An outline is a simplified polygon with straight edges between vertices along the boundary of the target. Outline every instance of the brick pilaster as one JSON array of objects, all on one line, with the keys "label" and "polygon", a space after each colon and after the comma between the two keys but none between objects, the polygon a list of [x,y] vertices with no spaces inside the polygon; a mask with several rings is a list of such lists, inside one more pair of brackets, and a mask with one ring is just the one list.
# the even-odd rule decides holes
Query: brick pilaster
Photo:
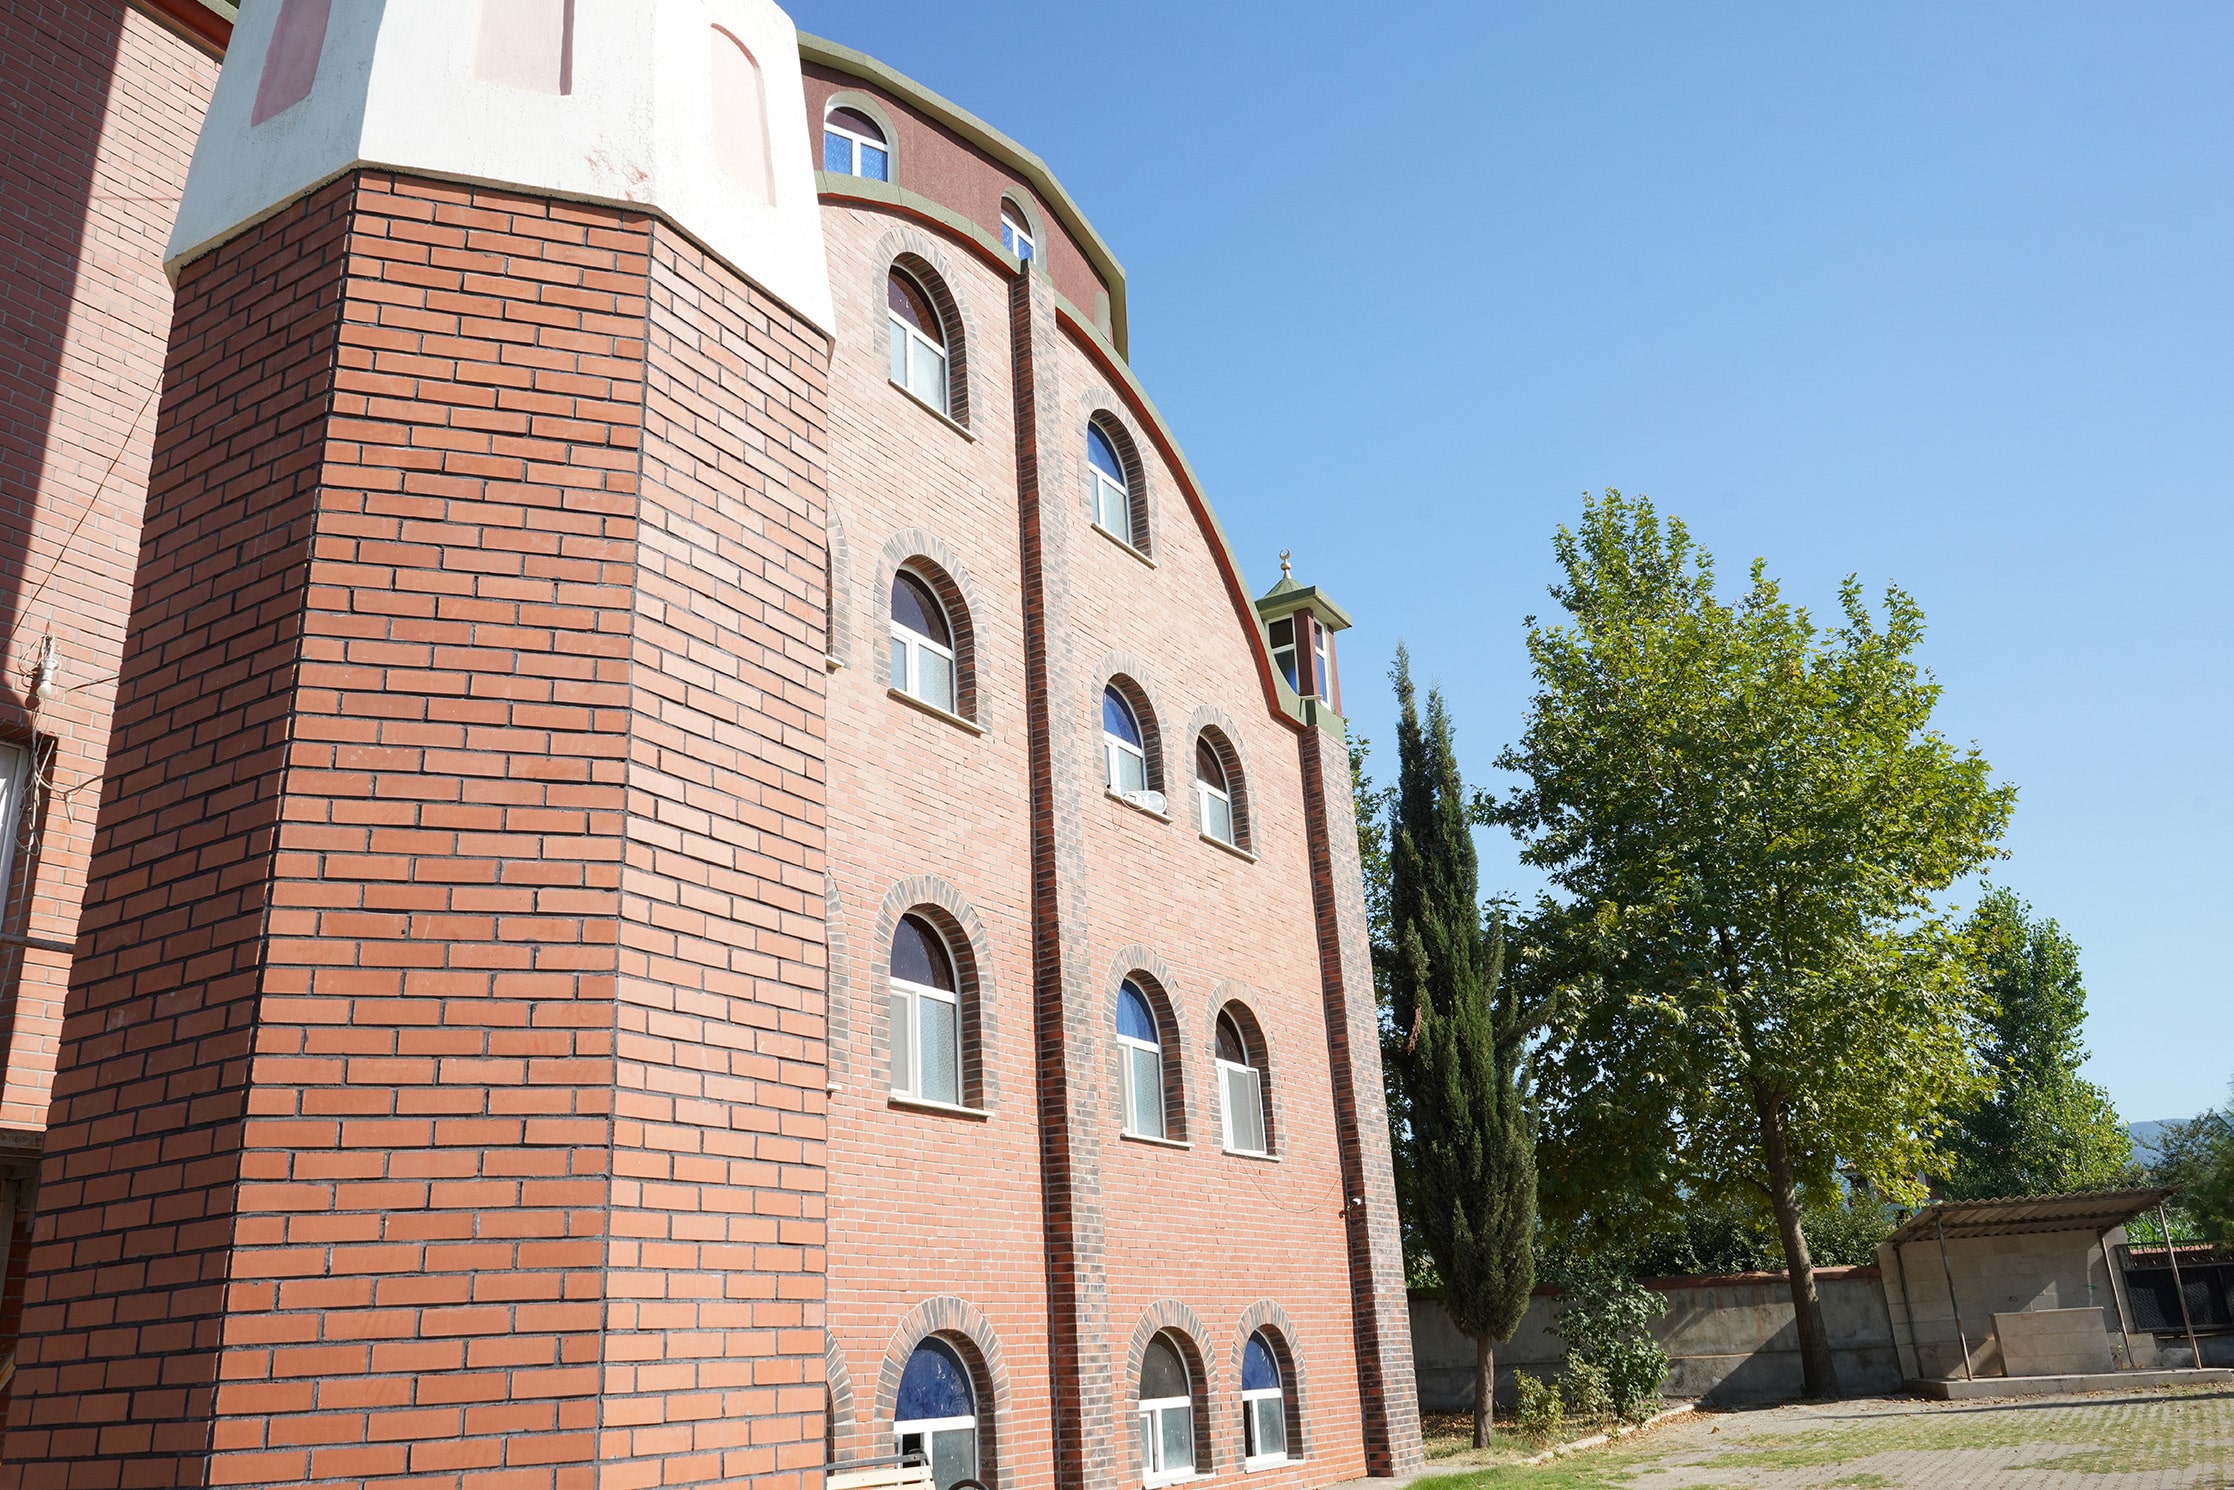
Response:
[{"label": "brick pilaster", "polygon": [[821,636],[803,617],[821,561],[821,336],[644,215],[364,171],[332,184],[188,267],[181,280],[118,724],[64,1043],[6,1457],[10,1484],[465,1484],[802,1483],[821,1456]]},{"label": "brick pilaster", "polygon": [[1312,886],[1344,1197],[1355,1340],[1368,1471],[1375,1476],[1409,1473],[1424,1465],[1367,925],[1345,741],[1315,726],[1299,736]]}]

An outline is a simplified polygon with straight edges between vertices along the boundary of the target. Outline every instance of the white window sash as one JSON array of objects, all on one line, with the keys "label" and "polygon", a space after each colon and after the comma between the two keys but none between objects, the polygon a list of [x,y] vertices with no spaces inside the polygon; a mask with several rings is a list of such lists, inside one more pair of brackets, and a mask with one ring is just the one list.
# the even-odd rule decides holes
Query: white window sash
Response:
[{"label": "white window sash", "polygon": [[[943,646],[896,620],[891,623],[893,636],[904,645],[905,676],[893,679],[893,685],[913,697],[929,702],[938,702],[925,697],[921,676],[920,652],[927,651],[949,663],[949,676],[955,677],[955,653],[951,648]],[[955,699],[938,706],[951,712],[955,706]]]},{"label": "white window sash", "polygon": [[[1201,803],[1201,819],[1204,831],[1223,842],[1230,844],[1234,842],[1231,796],[1198,777],[1197,785]],[[1210,805],[1214,801],[1226,809],[1221,816],[1226,832],[1216,832],[1216,823],[1221,819],[1214,819]]]},{"label": "white window sash", "polygon": [[949,414],[949,389],[943,385],[932,389],[918,387],[916,350],[921,347],[935,358],[942,377],[951,377],[946,348],[926,336],[895,313],[888,310],[888,323],[896,345],[905,352],[900,368],[902,377],[894,379],[904,389],[942,414]]},{"label": "white window sash", "polygon": [[[1256,1135],[1241,1135],[1236,1132],[1236,1115],[1231,1083],[1236,1077],[1247,1078],[1255,1095],[1257,1124],[1261,1130],[1264,1123],[1264,1085],[1261,1071],[1256,1068],[1237,1064],[1219,1058],[1214,1061],[1219,1074],[1218,1082],[1223,1144],[1228,1151],[1239,1153],[1264,1154],[1269,1152],[1268,1140],[1257,1139]],[[1240,1141],[1245,1137],[1256,1140],[1253,1144]]]},{"label": "white window sash", "polygon": [[911,1434],[923,1434],[964,1429],[976,1429],[979,1420],[973,1415],[935,1419],[921,1420],[904,1420],[896,1422],[894,1428],[895,1438]]},{"label": "white window sash", "polygon": [[[1283,1438],[1285,1434],[1285,1393],[1282,1387],[1251,1389],[1241,1394],[1245,1421],[1244,1444],[1256,1437],[1256,1412],[1258,1402],[1273,1401],[1279,1404],[1283,1420]],[[1255,1468],[1290,1462],[1290,1456],[1284,1445],[1280,1452],[1245,1454],[1244,1467]]]},{"label": "white window sash", "polygon": [[[1191,1461],[1181,1466],[1163,1464],[1163,1420],[1166,1413],[1177,1411],[1192,1411],[1192,1398],[1166,1398],[1139,1401],[1139,1416],[1148,1420],[1147,1444],[1155,1462],[1143,1465],[1143,1483],[1147,1486],[1159,1486],[1196,1477],[1195,1464]],[[1194,1426],[1190,1419],[1189,1428],[1190,1444],[1194,1438]]]},{"label": "white window sash", "polygon": [[24,747],[9,744],[0,746],[0,913],[4,913],[14,898],[14,877],[23,826],[23,814],[32,770],[32,752]]},{"label": "white window sash", "polygon": [[825,119],[824,128],[826,135],[835,135],[847,141],[849,149],[849,168],[846,174],[861,176],[861,153],[864,148],[874,149],[885,155],[887,177],[890,173],[891,150],[888,145],[871,140],[835,122]]},{"label": "white window sash", "polygon": [[1095,480],[1094,522],[1105,530],[1122,539],[1129,545],[1132,541],[1129,490],[1126,484],[1113,478],[1099,467],[1088,464]]},{"label": "white window sash", "polygon": [[908,1029],[906,1033],[909,1081],[906,1087],[894,1082],[892,1089],[896,1095],[922,1099],[924,1086],[924,1067],[922,1057],[922,1033],[924,1024],[919,1006],[926,998],[953,1006],[956,1045],[954,1063],[958,1081],[962,1070],[960,1045],[962,1024],[957,994],[893,977],[889,981],[892,992],[909,1000]]},{"label": "white window sash", "polygon": [[1117,757],[1121,754],[1139,763],[1142,786],[1138,790],[1149,790],[1145,751],[1105,731],[1105,768],[1106,784],[1111,791],[1122,793],[1126,790],[1121,784],[1122,778]]},{"label": "white window sash", "polygon": [[1139,1056],[1146,1056],[1155,1068],[1158,1095],[1162,1094],[1162,1053],[1160,1044],[1143,1041],[1135,1037],[1121,1034],[1117,1037],[1122,1057],[1123,1094],[1121,1111],[1124,1132],[1135,1136],[1148,1137],[1165,1137],[1167,1130],[1161,1119],[1166,1115],[1159,1109],[1157,1115],[1159,1122],[1155,1131],[1150,1132],[1142,1122],[1135,1094],[1136,1088],[1135,1063]]}]

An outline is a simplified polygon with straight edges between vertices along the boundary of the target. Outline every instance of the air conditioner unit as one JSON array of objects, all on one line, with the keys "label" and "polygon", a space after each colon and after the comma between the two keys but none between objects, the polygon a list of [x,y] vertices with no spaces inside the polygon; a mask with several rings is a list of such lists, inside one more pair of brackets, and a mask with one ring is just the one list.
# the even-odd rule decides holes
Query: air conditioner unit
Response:
[{"label": "air conditioner unit", "polygon": [[1146,810],[1161,816],[1167,814],[1168,804],[1165,793],[1149,790],[1142,790],[1127,793],[1127,799]]}]

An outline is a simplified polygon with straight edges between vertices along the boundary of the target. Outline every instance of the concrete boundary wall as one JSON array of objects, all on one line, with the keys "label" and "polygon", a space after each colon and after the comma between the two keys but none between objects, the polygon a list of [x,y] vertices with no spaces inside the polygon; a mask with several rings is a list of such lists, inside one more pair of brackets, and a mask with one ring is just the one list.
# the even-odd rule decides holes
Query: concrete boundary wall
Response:
[{"label": "concrete boundary wall", "polygon": [[[1767,1402],[1800,1396],[1802,1376],[1794,1314],[1784,1274],[1759,1273],[1714,1277],[1647,1280],[1671,1305],[1654,1330],[1672,1360],[1662,1390],[1666,1396],[1727,1404]],[[1817,1276],[1842,1388],[1848,1394],[1897,1391],[1902,1383],[1878,1267],[1819,1268]],[[1409,1297],[1420,1403],[1427,1412],[1470,1412],[1473,1399],[1473,1348],[1433,1296],[1416,1290]],[[1513,1376],[1519,1370],[1540,1376],[1557,1372],[1564,1362],[1565,1345],[1550,1329],[1560,1297],[1549,1289],[1538,1290],[1513,1338],[1497,1349],[1495,1396],[1502,1406],[1514,1401]]]}]

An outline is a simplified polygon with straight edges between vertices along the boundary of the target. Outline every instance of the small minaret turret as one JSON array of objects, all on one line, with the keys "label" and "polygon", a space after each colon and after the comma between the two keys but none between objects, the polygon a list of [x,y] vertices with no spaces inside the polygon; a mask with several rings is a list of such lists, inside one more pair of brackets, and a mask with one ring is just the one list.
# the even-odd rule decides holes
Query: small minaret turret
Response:
[{"label": "small minaret turret", "polygon": [[1275,666],[1298,698],[1340,716],[1342,711],[1334,634],[1353,625],[1347,613],[1318,587],[1301,584],[1293,577],[1290,550],[1280,552],[1282,577],[1255,605],[1266,627]]}]

